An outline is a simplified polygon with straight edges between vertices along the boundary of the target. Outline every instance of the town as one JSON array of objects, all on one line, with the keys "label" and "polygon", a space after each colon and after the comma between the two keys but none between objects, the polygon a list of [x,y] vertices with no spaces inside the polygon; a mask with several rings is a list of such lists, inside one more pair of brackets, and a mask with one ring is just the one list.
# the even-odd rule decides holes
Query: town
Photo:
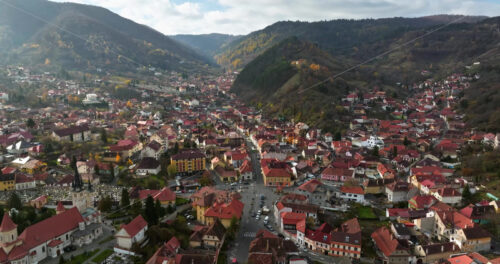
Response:
[{"label": "town", "polygon": [[[500,135],[465,129],[464,116],[454,111],[463,93],[479,75],[454,74],[442,79],[431,79],[408,87],[409,97],[397,98],[376,87],[369,92],[353,91],[343,98],[341,107],[345,113],[345,131],[332,134],[305,123],[269,117],[257,106],[246,105],[229,90],[238,72],[213,75],[189,75],[149,68],[145,79],[125,79],[100,70],[78,78],[59,73],[41,72],[23,66],[9,66],[2,69],[1,102],[1,153],[0,200],[4,201],[0,229],[0,263],[263,263],[500,263],[499,222],[500,191],[494,186],[484,186],[496,181],[479,177],[462,165],[464,153],[482,153],[499,148]],[[369,113],[384,113],[378,119]]]}]

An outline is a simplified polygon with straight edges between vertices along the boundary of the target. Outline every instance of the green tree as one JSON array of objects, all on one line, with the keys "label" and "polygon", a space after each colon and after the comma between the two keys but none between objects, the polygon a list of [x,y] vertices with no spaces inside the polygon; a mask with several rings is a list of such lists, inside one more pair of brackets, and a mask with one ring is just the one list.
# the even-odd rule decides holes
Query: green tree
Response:
[{"label": "green tree", "polygon": [[121,197],[121,201],[120,203],[122,207],[126,207],[130,205],[130,199],[128,190],[125,188],[122,189]]},{"label": "green tree", "polygon": [[59,259],[59,264],[64,264],[65,262],[65,260],[62,255],[61,255]]},{"label": "green tree", "polygon": [[155,207],[156,213],[158,217],[163,217],[165,214],[165,210],[162,206],[160,201],[158,200],[156,200],[155,203]]},{"label": "green tree", "polygon": [[142,213],[142,208],[143,206],[142,201],[137,201],[132,205],[131,209],[131,213],[134,217]]},{"label": "green tree", "polygon": [[204,186],[212,186],[213,184],[212,178],[211,180],[210,178],[206,176],[202,176],[199,180],[199,184],[203,187]]},{"label": "green tree", "polygon": [[406,147],[407,146],[411,143],[410,142],[406,136],[405,135],[403,143]]},{"label": "green tree", "polygon": [[471,193],[468,185],[464,186],[462,193],[462,203],[464,204],[466,204],[470,203],[471,199],[472,199],[472,195]]},{"label": "green tree", "polygon": [[175,165],[174,164],[170,164],[167,168],[167,172],[169,176],[170,177],[174,177],[177,173],[177,169]]},{"label": "green tree", "polygon": [[175,154],[179,153],[179,145],[177,141],[174,145],[173,152],[173,154]]},{"label": "green tree", "polygon": [[394,146],[393,149],[393,157],[397,157],[398,153],[398,150],[396,146]]},{"label": "green tree", "polygon": [[36,124],[35,123],[33,119],[31,118],[29,118],[26,122],[26,126],[31,129],[35,127]]},{"label": "green tree", "polygon": [[150,226],[158,224],[158,216],[156,211],[154,199],[149,195],[146,199],[145,206],[145,210],[144,215],[145,219],[148,223]]},{"label": "green tree", "polygon": [[103,212],[109,212],[111,210],[113,202],[110,196],[106,196],[100,200],[98,205],[98,209]]},{"label": "green tree", "polygon": [[377,157],[379,157],[379,150],[378,146],[375,146],[372,150],[372,156]]},{"label": "green tree", "polygon": [[100,132],[100,137],[102,142],[105,144],[108,142],[107,133],[105,128],[102,128]]},{"label": "green tree", "polygon": [[10,197],[7,204],[7,207],[10,209],[14,208],[18,210],[21,210],[23,205],[21,200],[18,195],[14,192],[13,192]]}]

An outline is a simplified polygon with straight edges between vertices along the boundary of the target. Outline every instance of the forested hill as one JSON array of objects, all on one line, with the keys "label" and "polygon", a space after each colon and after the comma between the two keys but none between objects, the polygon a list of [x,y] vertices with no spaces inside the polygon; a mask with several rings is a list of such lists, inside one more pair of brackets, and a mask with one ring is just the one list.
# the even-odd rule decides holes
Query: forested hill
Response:
[{"label": "forested hill", "polygon": [[[0,3],[0,54],[3,63],[21,63],[31,65],[41,65],[79,69],[90,69],[98,67],[119,70],[128,70],[142,65],[174,70],[194,70],[201,69],[210,62],[192,49],[146,26],[138,24],[100,7],[70,3],[56,3],[44,0],[5,0]],[[125,58],[130,58],[133,62]]]},{"label": "forested hill", "polygon": [[[420,74],[425,70],[436,78],[456,72],[463,72],[466,65],[470,65],[479,58],[492,60],[485,64],[484,80],[480,79],[479,86],[485,87],[481,91],[471,90],[467,92],[466,98],[471,97],[466,111],[485,121],[474,125],[492,126],[500,115],[498,101],[493,99],[498,95],[496,84],[498,80],[498,60],[492,59],[500,42],[500,18],[491,18],[475,23],[463,23],[451,25],[435,33],[417,40],[406,46],[398,48],[401,44],[411,41],[437,27],[436,25],[403,32],[396,37],[380,39],[369,44],[360,44],[350,56],[335,53],[322,48],[321,44],[309,42],[301,37],[285,39],[258,56],[244,67],[233,86],[232,91],[248,102],[263,106],[265,111],[312,124],[332,125],[331,119],[342,118],[342,107],[339,108],[341,98],[350,92],[365,92],[374,87],[384,90],[395,96],[407,93],[406,87],[430,77]],[[361,62],[390,49],[394,51],[369,62],[331,81],[303,92],[299,91]],[[483,102],[471,98],[480,94]]]},{"label": "forested hill", "polygon": [[[344,19],[316,22],[295,22],[289,21],[279,22],[269,26],[261,30],[253,32],[226,45],[215,57],[218,63],[224,67],[236,69],[241,68],[269,48],[283,40],[292,36],[296,36],[302,39],[318,44],[320,48],[334,55],[354,56],[360,58],[369,55],[360,50],[360,46],[367,45],[382,45],[387,41],[391,41],[400,37],[407,33],[415,30],[432,26],[446,24],[459,18],[462,16],[441,15],[416,18],[398,18],[350,20]],[[480,17],[467,16],[462,18],[459,22],[474,23],[486,18]]]}]

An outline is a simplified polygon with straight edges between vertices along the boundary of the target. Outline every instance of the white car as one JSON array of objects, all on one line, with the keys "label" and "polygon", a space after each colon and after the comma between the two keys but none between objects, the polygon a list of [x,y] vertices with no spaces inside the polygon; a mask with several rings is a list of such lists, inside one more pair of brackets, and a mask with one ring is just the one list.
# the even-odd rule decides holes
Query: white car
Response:
[{"label": "white car", "polygon": [[269,221],[269,216],[267,216],[263,219],[266,221]]}]

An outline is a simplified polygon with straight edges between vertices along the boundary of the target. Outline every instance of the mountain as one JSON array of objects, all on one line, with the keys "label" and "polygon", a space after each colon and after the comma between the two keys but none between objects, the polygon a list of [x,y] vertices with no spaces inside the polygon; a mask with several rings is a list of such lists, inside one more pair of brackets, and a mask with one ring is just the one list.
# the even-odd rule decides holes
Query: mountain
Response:
[{"label": "mountain", "polygon": [[186,34],[175,35],[169,36],[179,42],[190,47],[210,59],[213,60],[214,55],[220,50],[224,48],[227,44],[243,36],[237,35],[233,35],[213,33],[211,34],[192,35]]},{"label": "mountain", "polygon": [[336,55],[343,55],[351,57],[361,57],[368,54],[359,54],[359,45],[383,44],[383,40],[391,40],[400,36],[406,32],[410,32],[420,28],[426,28],[431,26],[445,24],[455,20],[461,18],[460,22],[474,23],[484,19],[486,17],[465,16],[440,15],[438,16],[432,16],[416,18],[396,18],[374,19],[351,20],[343,19],[327,21],[313,22],[297,22],[288,21],[278,22],[261,30],[253,32],[228,44],[215,56],[218,63],[223,66],[237,69],[242,67],[267,49],[283,40],[292,36],[296,36],[311,42],[316,43],[324,50]]},{"label": "mountain", "polygon": [[[484,19],[474,23],[465,23],[453,24],[423,38],[417,38],[438,27],[434,25],[389,34],[382,39],[362,31],[352,30],[355,39],[361,31],[371,41],[359,44],[349,51],[333,50],[317,42],[313,43],[303,37],[288,38],[264,51],[244,67],[235,81],[232,91],[246,101],[261,107],[267,112],[315,125],[320,123],[322,128],[332,131],[332,122],[342,118],[343,109],[340,105],[340,98],[351,92],[365,92],[374,87],[387,91],[391,96],[408,95],[412,84],[430,78],[421,74],[424,70],[429,71],[437,78],[446,76],[455,72],[463,72],[466,66],[478,60],[486,60],[483,66],[484,76],[466,92],[465,98],[470,98],[465,112],[475,113],[474,117],[467,121],[469,125],[489,126],[491,131],[497,131],[500,112],[497,101],[500,100],[499,73],[498,52],[500,40],[500,17]],[[362,65],[318,86],[311,86],[362,62],[367,62]],[[394,51],[382,56],[372,57],[388,50]],[[480,119],[488,121],[476,123]],[[404,43],[410,43],[405,46],[400,46]],[[373,35],[378,35],[376,29]]]},{"label": "mountain", "polygon": [[308,89],[309,86],[348,66],[335,60],[330,54],[321,49],[315,44],[295,37],[291,37],[280,42],[253,60],[241,71],[232,87],[232,91],[239,95],[244,100],[263,109],[267,112],[277,114],[298,120],[306,121],[310,124],[316,124],[328,118],[331,122],[322,122],[321,127],[330,130],[334,130],[338,119],[343,112],[343,108],[332,107],[332,102],[339,102],[342,95],[353,88],[355,84],[346,82],[343,77],[313,89]]},{"label": "mountain", "polygon": [[192,49],[146,26],[138,24],[100,7],[70,3],[56,3],[44,0],[2,0],[0,4],[0,56],[5,59],[2,63],[20,63],[34,65],[43,65],[81,69],[103,68],[107,69],[124,70],[134,69],[140,66],[151,66],[171,70],[195,70],[202,69],[211,62]]}]

